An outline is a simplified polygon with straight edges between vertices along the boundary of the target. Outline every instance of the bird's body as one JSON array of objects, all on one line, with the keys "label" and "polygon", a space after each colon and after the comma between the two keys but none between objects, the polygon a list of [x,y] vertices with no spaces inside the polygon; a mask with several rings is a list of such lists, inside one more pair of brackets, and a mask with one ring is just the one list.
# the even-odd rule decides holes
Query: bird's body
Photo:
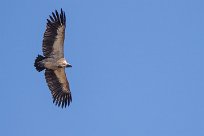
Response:
[{"label": "bird's body", "polygon": [[65,70],[66,67],[71,67],[71,66],[66,60],[64,57],[64,42],[65,34],[66,22],[66,18],[65,13],[64,13],[61,8],[61,12],[59,15],[57,11],[56,10],[54,14],[52,11],[52,16],[49,16],[51,20],[47,19],[47,24],[43,39],[43,43],[42,47],[43,53],[44,56],[40,55],[38,55],[35,61],[34,65],[39,72],[45,69],[45,78],[49,88],[53,97],[53,102],[57,105],[63,107],[69,106],[69,105],[72,100],[71,93],[68,80],[67,81]]},{"label": "bird's body", "polygon": [[57,60],[58,59],[50,58],[46,58],[39,62],[40,64],[41,62],[41,65],[48,69],[55,70],[59,68],[61,68],[71,66],[66,60],[65,58],[61,58]]}]

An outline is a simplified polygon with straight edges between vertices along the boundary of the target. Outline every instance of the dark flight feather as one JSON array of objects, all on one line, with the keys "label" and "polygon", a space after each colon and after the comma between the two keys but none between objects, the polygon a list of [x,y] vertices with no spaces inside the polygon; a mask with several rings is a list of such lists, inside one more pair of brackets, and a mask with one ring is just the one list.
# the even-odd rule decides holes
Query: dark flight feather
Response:
[{"label": "dark flight feather", "polygon": [[[60,57],[64,55],[62,50],[59,51],[63,54],[61,56],[57,56],[57,54],[52,54],[56,52],[54,51],[53,53],[54,47],[55,46],[63,46],[64,42],[65,29],[66,25],[66,19],[64,11],[61,8],[61,11],[60,16],[56,9],[55,13],[53,12],[52,11],[52,16],[48,16],[51,18],[49,19],[47,19],[47,23],[46,30],[44,34],[43,43],[43,54],[45,57],[49,57],[53,56],[56,57]],[[61,43],[56,45],[55,43]]]},{"label": "dark flight feather", "polygon": [[[46,69],[45,72],[45,78],[49,88],[51,91],[51,93],[53,97],[53,104],[54,102],[57,106],[61,106],[62,108],[70,105],[70,103],[72,100],[71,94],[68,81],[67,80],[67,79],[60,75],[65,75],[66,78],[66,76],[64,70],[64,68],[62,68],[56,72],[52,70]],[[65,83],[61,83],[60,81],[65,81]]]}]

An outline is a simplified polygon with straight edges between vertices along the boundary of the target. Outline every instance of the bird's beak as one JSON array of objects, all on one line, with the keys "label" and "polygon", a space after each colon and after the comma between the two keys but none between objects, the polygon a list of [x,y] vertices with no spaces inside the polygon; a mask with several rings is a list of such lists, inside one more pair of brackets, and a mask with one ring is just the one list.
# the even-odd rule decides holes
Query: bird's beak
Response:
[{"label": "bird's beak", "polygon": [[66,67],[72,67],[72,65],[68,64],[67,63]]}]

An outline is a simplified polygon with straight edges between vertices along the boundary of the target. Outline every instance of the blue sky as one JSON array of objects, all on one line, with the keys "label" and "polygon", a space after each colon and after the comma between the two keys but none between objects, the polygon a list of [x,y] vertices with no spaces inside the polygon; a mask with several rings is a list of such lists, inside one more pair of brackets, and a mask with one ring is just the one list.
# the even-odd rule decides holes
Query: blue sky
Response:
[{"label": "blue sky", "polygon": [[[60,0],[56,1],[44,0],[26,0],[14,1],[8,0],[0,2],[1,19],[0,23],[1,33],[0,31],[1,43],[0,48],[1,66],[0,75],[1,87],[0,104],[1,110],[0,115],[0,135],[5,136],[54,136],[58,135],[63,136],[164,136],[204,136],[204,130],[204,42],[204,0],[133,0],[105,0],[101,1],[93,0]],[[45,30],[46,19],[55,9],[60,10],[61,7],[66,12],[67,20],[67,24],[65,44],[65,55],[73,67],[66,70],[67,75],[70,82],[73,99],[73,101],[68,109],[61,109],[53,105],[51,95],[45,81],[43,72],[39,74],[32,65],[37,54],[42,54],[41,47],[43,34]]]}]

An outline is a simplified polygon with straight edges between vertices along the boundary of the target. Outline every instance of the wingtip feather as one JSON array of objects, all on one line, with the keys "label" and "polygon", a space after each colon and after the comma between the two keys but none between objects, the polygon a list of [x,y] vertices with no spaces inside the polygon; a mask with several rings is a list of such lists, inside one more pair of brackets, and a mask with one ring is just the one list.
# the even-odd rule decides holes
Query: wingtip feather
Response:
[{"label": "wingtip feather", "polygon": [[72,101],[71,93],[68,93],[60,92],[56,94],[53,94],[53,102],[56,106],[60,107],[65,108],[68,106],[69,106]]}]

